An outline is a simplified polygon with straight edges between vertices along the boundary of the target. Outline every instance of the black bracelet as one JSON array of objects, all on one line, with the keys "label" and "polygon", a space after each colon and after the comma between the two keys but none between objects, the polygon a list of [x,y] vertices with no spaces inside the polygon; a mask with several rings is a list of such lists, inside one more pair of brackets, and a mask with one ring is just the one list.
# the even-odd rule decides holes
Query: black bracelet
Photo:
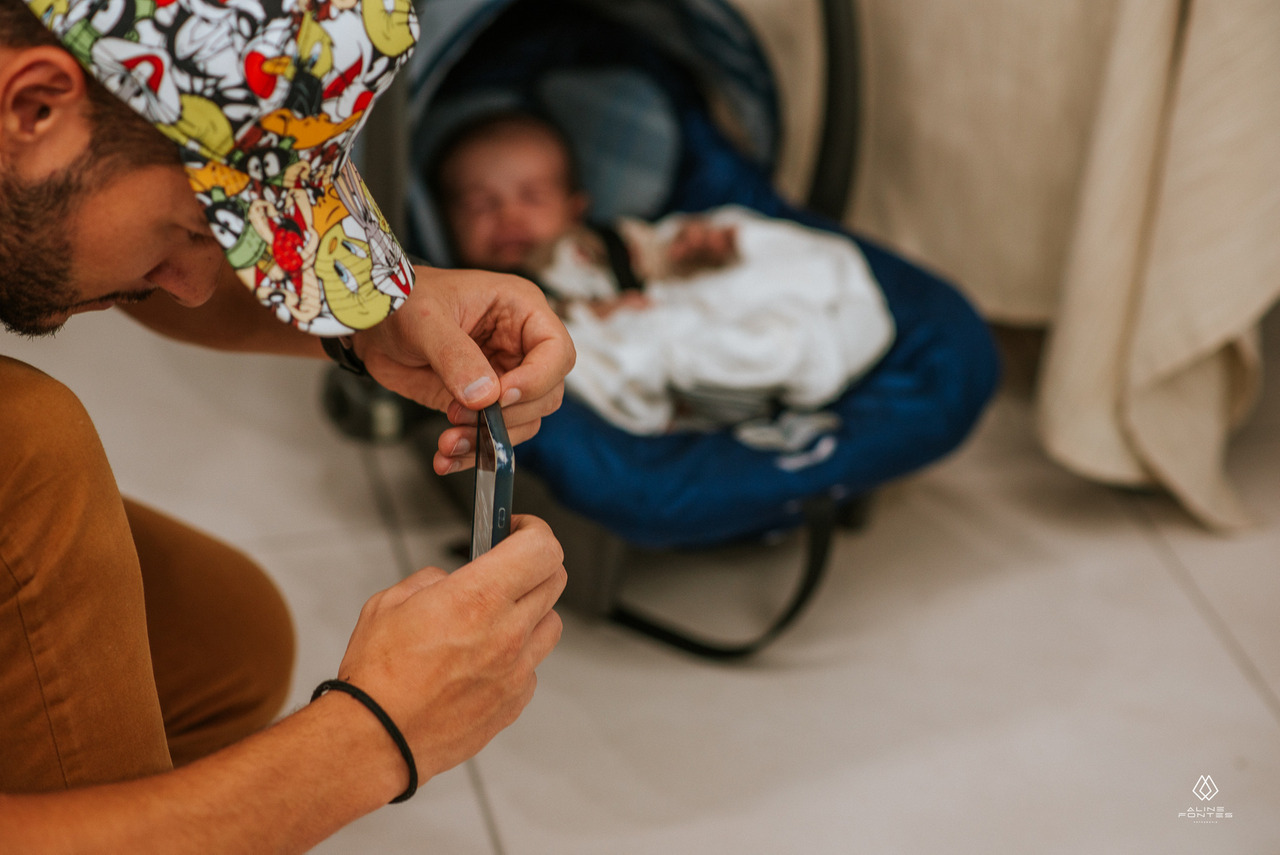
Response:
[{"label": "black bracelet", "polygon": [[322,338],[322,345],[327,355],[340,367],[359,376],[368,376],[368,371],[362,360],[355,354],[354,347],[348,335],[335,338]]},{"label": "black bracelet", "polygon": [[314,701],[327,691],[336,690],[349,694],[369,709],[384,727],[400,751],[407,765],[409,773],[409,783],[404,791],[390,802],[392,804],[404,802],[414,795],[418,784],[418,775],[415,761],[410,748],[401,732],[389,716],[367,693],[350,683],[337,679],[330,679],[319,684],[310,699]]}]

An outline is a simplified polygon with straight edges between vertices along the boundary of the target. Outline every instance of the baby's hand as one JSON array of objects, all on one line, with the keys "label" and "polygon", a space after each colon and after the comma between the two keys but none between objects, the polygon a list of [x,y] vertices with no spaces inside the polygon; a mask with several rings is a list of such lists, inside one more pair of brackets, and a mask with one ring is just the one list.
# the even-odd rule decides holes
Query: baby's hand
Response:
[{"label": "baby's hand", "polygon": [[651,306],[651,300],[641,292],[632,290],[625,291],[617,297],[609,299],[602,299],[589,301],[588,305],[595,316],[603,321],[620,309],[642,310]]},{"label": "baby's hand", "polygon": [[722,268],[738,260],[736,241],[736,228],[732,226],[716,226],[706,221],[694,218],[683,224],[667,248],[667,263],[673,274],[679,276],[688,276],[700,271]]}]

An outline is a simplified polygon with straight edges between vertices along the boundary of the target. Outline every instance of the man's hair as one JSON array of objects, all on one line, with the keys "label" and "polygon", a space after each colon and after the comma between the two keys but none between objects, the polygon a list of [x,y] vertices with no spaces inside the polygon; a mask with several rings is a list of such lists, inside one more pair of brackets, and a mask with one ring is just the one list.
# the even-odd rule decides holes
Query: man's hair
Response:
[{"label": "man's hair", "polygon": [[512,138],[531,134],[540,135],[554,142],[563,153],[565,159],[567,190],[572,193],[580,192],[581,188],[578,163],[568,137],[558,124],[545,115],[526,109],[511,108],[487,113],[464,122],[445,137],[427,164],[425,177],[432,196],[441,206],[447,205],[453,194],[448,168],[453,158],[465,148],[475,143]]},{"label": "man's hair", "polygon": [[[85,114],[92,134],[88,148],[66,168],[35,182],[22,179],[10,164],[0,162],[0,313],[0,322],[19,333],[36,334],[48,331],[39,325],[40,318],[75,298],[70,285],[72,249],[68,234],[71,219],[86,196],[128,171],[150,166],[181,166],[177,145],[107,89],[90,72],[85,72],[87,99]],[[62,47],[57,38],[35,17],[22,0],[0,0],[0,46],[18,49],[45,46]]]},{"label": "man's hair", "polygon": [[21,0],[0,0],[0,45],[7,47],[30,47],[42,45],[59,45],[57,37],[45,27]]},{"label": "man's hair", "polygon": [[[177,146],[157,130],[144,118],[102,85],[93,74],[86,71],[85,76],[88,100],[87,113],[93,132],[92,150],[99,181],[108,180],[120,171],[144,166],[180,164]],[[63,47],[57,37],[41,23],[22,0],[0,0],[0,45],[12,48],[47,46]]]}]

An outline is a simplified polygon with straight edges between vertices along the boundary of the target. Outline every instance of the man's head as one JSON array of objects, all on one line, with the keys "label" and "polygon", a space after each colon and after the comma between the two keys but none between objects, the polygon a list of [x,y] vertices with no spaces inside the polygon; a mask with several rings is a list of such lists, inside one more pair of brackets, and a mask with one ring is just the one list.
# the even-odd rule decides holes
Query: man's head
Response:
[{"label": "man's head", "polygon": [[[174,144],[85,72],[20,0],[0,0],[0,322],[13,331],[34,335],[56,331],[71,313],[104,306],[103,301],[139,299],[160,287],[161,274],[190,267],[189,249],[205,243],[203,255],[216,258],[216,249],[200,211],[189,189]],[[149,202],[147,234],[132,234],[126,243],[113,239],[112,228],[135,213],[129,209],[145,197]],[[194,301],[207,284],[170,281],[176,296]],[[131,191],[121,197],[105,192],[122,181]]]},{"label": "man's head", "polygon": [[408,57],[418,32],[410,0],[345,0],[339,3],[224,3],[219,0],[166,0],[160,4],[108,0],[0,0],[0,277],[0,318],[10,328],[33,333],[55,330],[69,315],[161,290],[187,306],[210,298],[220,277],[234,275],[277,317],[315,335],[341,335],[376,324],[405,301],[413,282],[412,269],[350,160],[351,147],[369,109]]},{"label": "man's head", "polygon": [[513,112],[490,115],[463,126],[442,147],[435,161],[431,183],[447,222],[454,250],[460,263],[480,268],[506,271],[522,269],[533,252],[558,238],[582,220],[588,200],[579,188],[571,151],[562,134],[552,124],[530,114]]}]

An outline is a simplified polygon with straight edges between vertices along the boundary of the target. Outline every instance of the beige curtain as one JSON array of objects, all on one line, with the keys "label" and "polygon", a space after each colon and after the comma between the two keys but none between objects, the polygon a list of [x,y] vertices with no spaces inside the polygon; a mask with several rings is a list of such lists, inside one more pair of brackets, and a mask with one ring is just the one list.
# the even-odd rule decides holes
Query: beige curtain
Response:
[{"label": "beige curtain", "polygon": [[[1249,515],[1223,474],[1223,456],[1232,428],[1246,416],[1261,378],[1255,327],[1280,293],[1280,4],[1272,0],[1087,0],[1027,3],[1020,0],[858,0],[863,66],[863,126],[848,224],[953,278],[991,320],[1050,329],[1037,396],[1042,445],[1058,462],[1087,477],[1120,485],[1162,485],[1208,526],[1229,529],[1248,524]],[[762,32],[782,74],[788,124],[816,125],[818,71],[799,69],[784,51],[797,49],[816,66],[812,37],[817,4],[775,0],[736,0]],[[798,194],[811,161],[810,136],[787,152],[781,184]]]}]

